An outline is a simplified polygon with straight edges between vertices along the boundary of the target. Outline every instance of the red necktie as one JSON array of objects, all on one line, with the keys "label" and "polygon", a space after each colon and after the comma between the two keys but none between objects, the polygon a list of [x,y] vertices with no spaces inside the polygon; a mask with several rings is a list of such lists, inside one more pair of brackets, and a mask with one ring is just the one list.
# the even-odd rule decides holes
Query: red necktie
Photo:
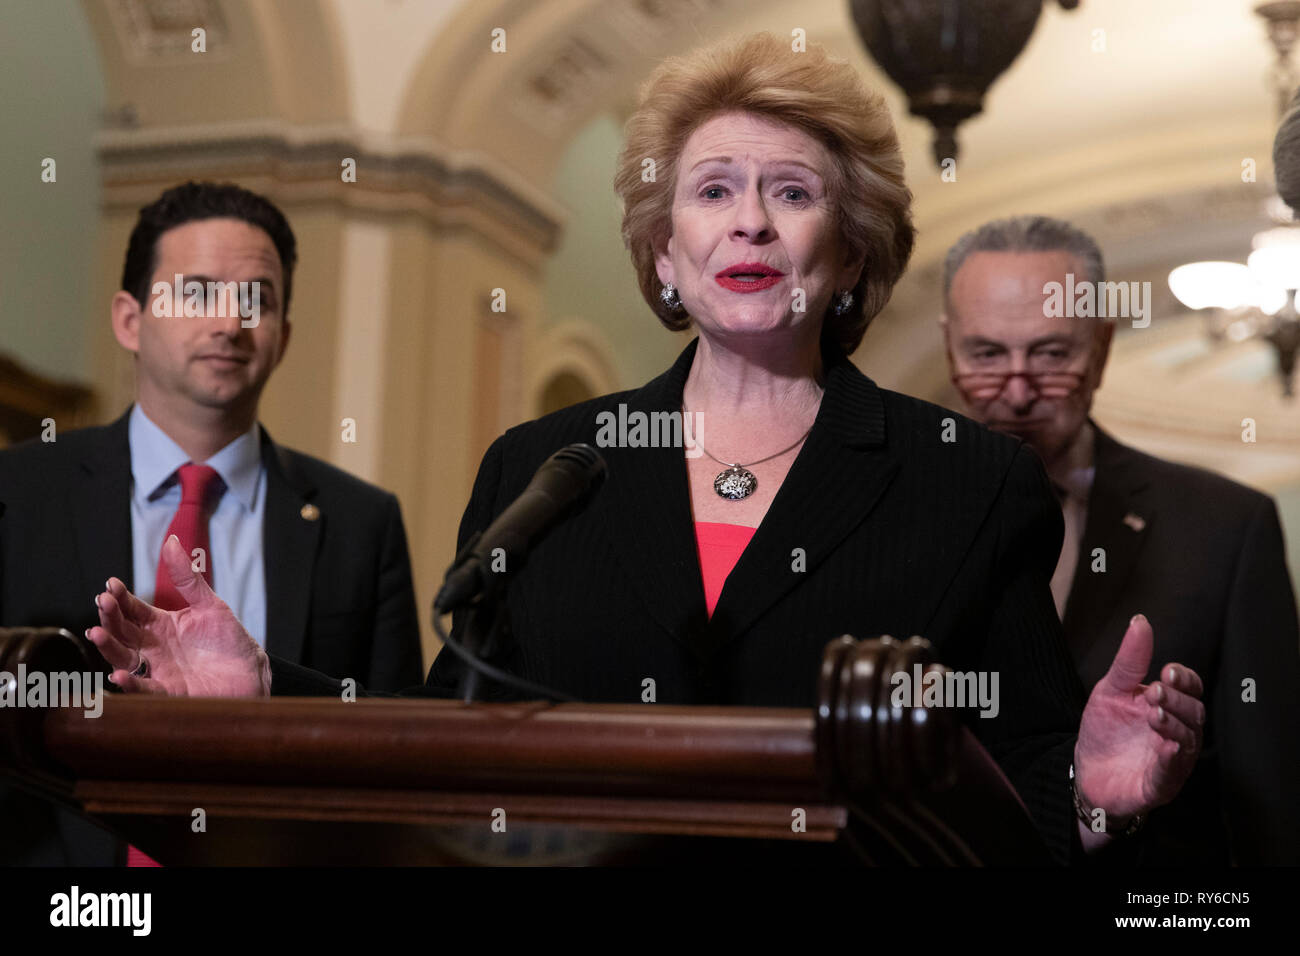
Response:
[{"label": "red necktie", "polygon": [[[177,469],[182,492],[182,500],[164,538],[176,535],[185,551],[194,559],[195,548],[203,551],[203,577],[211,584],[211,557],[209,549],[208,520],[222,489],[222,482],[217,472],[209,466],[188,463]],[[176,590],[159,556],[154,605],[165,610],[180,610],[188,605]],[[134,846],[128,846],[127,867],[155,867],[161,865]]]},{"label": "red necktie", "polygon": [[[197,559],[196,548],[202,551],[202,574],[210,585],[212,562],[209,547],[208,520],[224,487],[219,474],[210,466],[187,463],[178,469],[182,500],[164,537],[164,541],[174,533],[193,562]],[[153,605],[165,610],[179,610],[187,607],[187,603],[176,590],[159,556]]]}]

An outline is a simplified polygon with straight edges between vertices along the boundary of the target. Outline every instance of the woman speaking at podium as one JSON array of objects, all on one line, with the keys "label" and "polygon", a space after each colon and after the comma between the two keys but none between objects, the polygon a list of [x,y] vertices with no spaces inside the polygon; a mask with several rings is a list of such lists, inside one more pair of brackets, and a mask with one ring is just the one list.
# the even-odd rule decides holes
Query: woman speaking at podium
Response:
[{"label": "woman speaking at podium", "polygon": [[[1064,645],[1049,586],[1064,526],[1042,466],[1027,446],[938,407],[879,387],[848,360],[908,263],[914,236],[899,144],[883,100],[863,88],[853,68],[815,49],[797,53],[772,36],[757,35],[667,60],[649,77],[627,129],[615,185],[624,205],[623,233],[644,298],[666,327],[698,333],[672,367],[640,389],[588,401],[506,431],[485,454],[460,530],[461,547],[517,497],[546,457],[571,442],[598,445],[608,467],[604,485],[583,508],[553,529],[511,575],[502,601],[509,634],[492,648],[493,665],[588,702],[640,703],[651,686],[657,703],[811,707],[824,645],[839,634],[925,636],[948,669],[996,676],[995,711],[969,723],[1013,783],[1057,860],[1069,860],[1075,832],[1088,848],[1106,841],[1077,819],[1068,777],[1073,763],[1078,800],[1107,811],[1111,833],[1177,794],[1199,751],[1200,679],[1186,667],[1165,666],[1160,684],[1141,685],[1152,653],[1150,626],[1136,617],[1110,671],[1085,706]],[[102,626],[90,631],[125,690],[216,694],[303,693],[302,674],[269,661],[173,546],[167,547],[180,591],[194,602],[189,613],[155,611],[133,599],[115,579],[100,599]],[[681,422],[681,443],[651,441],[609,426],[638,416]],[[454,687],[461,661],[444,648],[429,673],[430,686]],[[464,638],[460,614],[452,638]]]}]

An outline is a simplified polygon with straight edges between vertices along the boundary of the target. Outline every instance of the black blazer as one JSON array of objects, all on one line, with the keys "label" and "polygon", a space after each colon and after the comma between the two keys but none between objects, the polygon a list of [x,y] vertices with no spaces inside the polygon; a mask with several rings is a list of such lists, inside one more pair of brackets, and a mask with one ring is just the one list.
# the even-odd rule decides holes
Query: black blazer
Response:
[{"label": "black blazer", "polygon": [[[641,702],[643,679],[654,679],[658,703],[812,707],[822,648],[837,635],[927,637],[946,666],[961,671],[998,671],[1001,713],[994,720],[971,716],[969,723],[1017,788],[1057,860],[1069,860],[1076,821],[1069,798],[1068,770],[1081,712],[1082,692],[1065,648],[1049,585],[1064,531],[1060,511],[1037,456],[1015,440],[926,402],[879,388],[845,359],[828,360],[825,393],[815,424],[764,520],[727,581],[712,619],[707,615],[692,523],[687,475],[682,448],[604,448],[608,480],[584,509],[551,531],[510,579],[506,606],[512,637],[492,659],[518,674],[592,702]],[[597,443],[598,412],[677,411],[698,343],[692,341],[670,370],[641,389],[598,398],[511,429],[489,447],[459,530],[461,546],[517,496],[546,457],[569,442]],[[444,649],[429,672],[430,688],[445,693],[460,676],[459,660]],[[795,548],[806,554],[806,570],[796,570]]]},{"label": "black blazer", "polygon": [[[419,681],[422,672],[418,625],[405,532],[396,497],[326,463],[275,444],[263,429],[262,453],[267,472],[264,530],[268,651],[338,678],[351,677],[376,688],[394,690]],[[92,600],[112,574],[134,587],[130,504],[131,475],[127,412],[113,424],[59,434],[55,443],[29,442],[0,451],[0,626],[62,626],[78,635],[97,622]],[[75,862],[110,862],[79,857]],[[11,859],[12,841],[2,859]]]},{"label": "black blazer", "polygon": [[[267,472],[264,530],[268,652],[340,678],[350,677],[381,690],[395,690],[418,681],[422,672],[418,625],[404,526],[396,497],[322,461],[275,444],[263,428],[262,453]],[[0,452],[0,626],[63,626],[78,635],[97,622],[92,600],[112,574],[134,587],[130,506],[131,473],[127,413],[111,425],[60,434],[54,443],[29,442]]]},{"label": "black blazer", "polygon": [[[1175,802],[1152,813],[1139,847],[1138,861],[1150,865],[1300,863],[1300,630],[1276,507],[1270,497],[1207,471],[1157,459],[1117,442],[1095,425],[1094,478],[1077,568],[1063,618],[1067,641],[1085,687],[1091,689],[1110,664],[1131,615],[1142,611],[1153,624],[1156,649],[1150,681],[1163,663],[1175,661],[1193,668],[1204,679],[1207,719],[1205,746],[1195,771]],[[1243,702],[1243,680],[1254,680],[1256,701]],[[1093,571],[1095,549],[1104,549],[1105,572]]]}]

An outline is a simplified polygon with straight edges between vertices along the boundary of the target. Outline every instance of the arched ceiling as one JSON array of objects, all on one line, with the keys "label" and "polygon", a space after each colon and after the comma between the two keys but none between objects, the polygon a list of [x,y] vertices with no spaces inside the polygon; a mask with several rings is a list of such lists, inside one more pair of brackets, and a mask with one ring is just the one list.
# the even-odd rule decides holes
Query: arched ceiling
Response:
[{"label": "arched ceiling", "polygon": [[[1268,143],[1273,104],[1264,82],[1271,55],[1253,0],[1083,0],[1079,9],[1067,13],[1049,2],[1024,53],[992,88],[985,113],[963,126],[961,168],[961,205],[981,204],[989,190],[1024,189],[1054,191],[1127,169],[1146,171],[1129,177],[1133,195],[1182,175],[1199,182],[1221,153],[1237,160],[1221,174],[1236,177],[1240,159]],[[624,108],[639,81],[662,56],[736,33],[764,30],[787,36],[795,27],[855,64],[868,82],[888,92],[919,199],[940,185],[930,157],[927,124],[906,114],[902,98],[865,53],[850,20],[847,0],[657,0],[551,0],[543,5],[521,0],[488,0],[471,4],[433,3],[427,20],[436,28],[420,61],[411,68],[397,131],[443,138],[451,146],[515,156],[520,174],[545,182],[549,164],[576,129],[598,113]],[[506,29],[508,50],[495,55],[489,48],[493,27]],[[1258,152],[1262,176],[1268,174],[1268,149]],[[1104,31],[1105,52],[1094,52],[1098,31]]]},{"label": "arched ceiling", "polygon": [[[83,6],[99,46],[107,90],[107,124],[114,128],[151,130],[269,121],[303,125],[345,122],[350,114],[347,79],[334,7],[328,0],[296,0],[294,4],[267,3],[262,0],[83,0]],[[205,31],[203,52],[194,51],[192,31],[200,25]]]},{"label": "arched ceiling", "polygon": [[[868,83],[884,90],[899,127],[921,236],[912,268],[865,342],[858,360],[885,385],[943,399],[946,375],[933,322],[939,306],[938,262],[959,234],[994,216],[1035,211],[1073,218],[1101,240],[1114,277],[1163,282],[1170,265],[1189,257],[1243,258],[1247,236],[1267,224],[1261,206],[1270,189],[1274,98],[1268,86],[1272,52],[1252,0],[1084,0],[1070,13],[1048,2],[1025,51],[990,91],[984,114],[963,125],[957,182],[942,182],[930,156],[930,129],[907,113],[902,97],[867,57],[851,24],[847,0],[462,0],[305,0],[291,5],[250,0],[189,0],[187,5],[212,11],[224,24],[205,61],[167,52],[168,4],[157,0],[112,0],[85,4],[103,52],[110,112],[132,105],[140,130],[265,120],[300,128],[336,127],[394,149],[412,145],[447,157],[452,169],[481,169],[541,210],[566,198],[550,195],[556,165],[580,130],[599,116],[625,116],[640,81],[662,56],[736,33],[764,30],[787,36],[795,28],[856,65]],[[1203,361],[1193,369],[1157,359],[1181,335],[1185,351],[1198,332],[1170,306],[1148,329],[1120,334],[1098,411],[1136,434],[1142,417],[1207,448],[1223,438],[1224,408],[1257,407],[1280,423],[1271,433],[1294,436],[1295,406],[1279,405],[1266,362]],[[1242,160],[1257,160],[1257,183],[1242,183]],[[493,28],[505,29],[506,52],[491,52]]]}]

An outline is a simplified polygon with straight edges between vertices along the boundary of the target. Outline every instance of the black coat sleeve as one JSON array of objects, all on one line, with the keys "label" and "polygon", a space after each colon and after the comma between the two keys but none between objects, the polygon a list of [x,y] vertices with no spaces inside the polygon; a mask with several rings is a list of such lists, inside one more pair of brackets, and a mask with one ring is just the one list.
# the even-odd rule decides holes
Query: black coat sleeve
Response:
[{"label": "black coat sleeve", "polygon": [[1023,445],[1010,469],[995,508],[994,520],[998,535],[993,608],[979,669],[999,672],[999,717],[975,720],[974,731],[1005,772],[1029,810],[1055,860],[1063,864],[1071,861],[1076,827],[1068,775],[1084,701],[1082,688],[1070,660],[1050,589],[1050,579],[1058,559],[1063,535],[1063,520],[1039,459]]},{"label": "black coat sleeve", "polygon": [[[344,688],[342,682],[323,673],[274,655],[269,655],[272,676],[271,691],[273,696],[317,696],[342,698]],[[362,686],[357,686],[357,696],[368,696],[369,692]]]},{"label": "black coat sleeve", "polygon": [[[501,487],[505,449],[509,436],[508,432],[495,440],[485,453],[475,480],[470,499],[463,514],[458,531],[457,554],[461,552],[476,533],[484,531],[503,507]],[[437,655],[430,670],[426,684],[430,692],[440,696],[453,694],[464,671],[464,663],[449,649],[444,647]],[[500,608],[505,629],[497,647],[487,649],[481,657],[507,670],[518,673],[517,664],[511,661],[509,651],[514,646],[508,635],[509,623],[505,608]],[[454,612],[451,637],[458,641],[464,639],[471,611],[463,609]],[[508,690],[486,681],[478,697],[486,700],[509,699],[512,695]]]},{"label": "black coat sleeve", "polygon": [[1300,630],[1276,507],[1270,498],[1262,497],[1245,534],[1232,580],[1216,684],[1206,688],[1207,704],[1212,708],[1210,723],[1217,728],[1220,781],[1228,819],[1233,862],[1240,865],[1300,864],[1300,669]]},{"label": "black coat sleeve", "polygon": [[419,684],[423,676],[419,636],[419,628],[407,541],[399,505],[395,497],[389,496],[378,570],[378,604],[373,633],[370,667],[366,683],[373,688],[393,691]]},{"label": "black coat sleeve", "polygon": [[344,683],[319,671],[274,655],[269,655],[272,679],[272,696],[327,697],[342,699],[346,689],[358,699],[364,697],[447,697],[452,695],[435,686],[418,684],[396,693],[373,690],[359,683],[354,687],[345,688]]}]

